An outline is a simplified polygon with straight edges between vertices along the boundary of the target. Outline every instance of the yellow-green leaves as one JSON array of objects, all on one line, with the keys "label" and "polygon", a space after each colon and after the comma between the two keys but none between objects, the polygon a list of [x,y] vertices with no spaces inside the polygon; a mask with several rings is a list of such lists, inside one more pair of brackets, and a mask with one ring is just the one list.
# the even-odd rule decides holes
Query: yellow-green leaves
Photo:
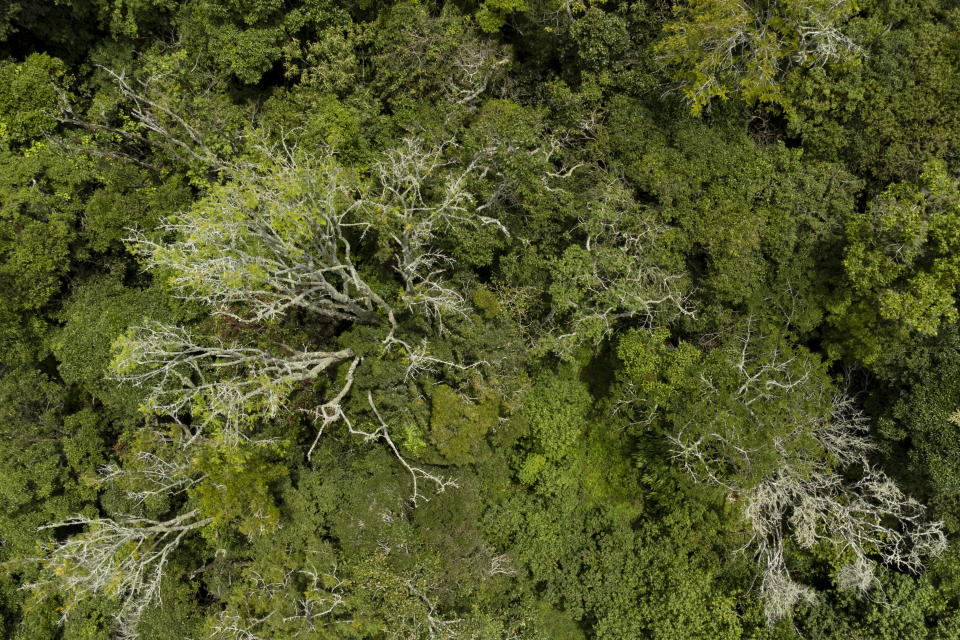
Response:
[{"label": "yellow-green leaves", "polygon": [[787,71],[794,67],[815,67],[842,62],[859,55],[859,47],[840,31],[840,27],[857,9],[854,3],[823,0],[789,0],[785,2],[768,0],[690,0],[685,5],[674,5],[675,19],[665,24],[663,37],[654,48],[672,72],[674,81],[682,92],[694,115],[699,114],[715,97],[725,101],[730,93],[739,93],[747,103],[785,104],[780,85]]},{"label": "yellow-green leaves", "polygon": [[492,393],[477,402],[473,402],[460,396],[454,389],[446,385],[435,386],[431,398],[430,439],[447,461],[459,465],[471,463],[489,455],[489,451],[483,439],[487,432],[497,424],[499,413],[499,399]]},{"label": "yellow-green leaves", "polygon": [[[592,399],[586,387],[573,377],[546,373],[540,377],[525,399],[521,415],[530,424],[533,451],[542,455],[550,462],[559,462],[572,452],[587,427],[586,416],[591,407]],[[576,370],[574,366],[565,366],[563,371]]]},{"label": "yellow-green leaves", "polygon": [[63,82],[67,67],[62,60],[43,53],[33,53],[22,63],[5,62],[0,63],[0,119],[4,121],[3,138],[17,144],[28,144],[42,139],[44,131],[52,131],[57,125],[57,94],[53,86]]},{"label": "yellow-green leaves", "polygon": [[205,476],[205,480],[191,489],[190,494],[197,502],[204,516],[213,518],[212,528],[222,528],[232,524],[244,535],[253,538],[273,532],[279,524],[280,514],[270,490],[271,485],[288,473],[287,467],[278,459],[281,450],[278,444],[241,443],[215,440],[200,450],[195,458],[196,469]]},{"label": "yellow-green leaves", "polygon": [[476,15],[476,19],[477,23],[484,32],[491,33],[499,31],[506,23],[507,18],[512,14],[524,12],[528,10],[527,3],[523,0],[485,0]]}]

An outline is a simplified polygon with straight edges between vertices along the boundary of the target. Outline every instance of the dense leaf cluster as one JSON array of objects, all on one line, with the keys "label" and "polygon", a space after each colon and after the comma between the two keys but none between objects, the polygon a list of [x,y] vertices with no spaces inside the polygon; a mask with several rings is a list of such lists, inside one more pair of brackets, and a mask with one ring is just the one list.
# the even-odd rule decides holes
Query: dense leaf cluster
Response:
[{"label": "dense leaf cluster", "polygon": [[746,640],[960,638],[960,452],[960,10],[946,0],[681,0],[518,0],[398,1],[16,0],[0,4],[0,635],[18,640],[205,639]]}]

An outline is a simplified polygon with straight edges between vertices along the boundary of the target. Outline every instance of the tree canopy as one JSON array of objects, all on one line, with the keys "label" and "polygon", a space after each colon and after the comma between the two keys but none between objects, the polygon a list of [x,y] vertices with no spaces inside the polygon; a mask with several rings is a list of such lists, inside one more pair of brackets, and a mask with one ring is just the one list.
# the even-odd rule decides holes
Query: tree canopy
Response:
[{"label": "tree canopy", "polygon": [[0,5],[0,635],[17,640],[624,640],[950,639],[960,637],[960,459],[953,445],[960,434],[960,51],[959,10],[947,1],[637,0],[287,1],[64,0]]}]

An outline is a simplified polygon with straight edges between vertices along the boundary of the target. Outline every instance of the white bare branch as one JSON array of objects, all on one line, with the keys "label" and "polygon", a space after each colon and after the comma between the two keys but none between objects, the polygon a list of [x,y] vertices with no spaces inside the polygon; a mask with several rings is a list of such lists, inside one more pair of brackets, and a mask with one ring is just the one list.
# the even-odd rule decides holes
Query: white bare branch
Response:
[{"label": "white bare branch", "polygon": [[313,410],[314,423],[320,422],[317,435],[307,453],[307,458],[309,462],[315,448],[326,427],[340,420],[349,421],[344,412],[341,403],[349,392],[354,380],[355,371],[362,358],[355,357],[350,366],[345,377],[344,383],[339,392],[330,400]]},{"label": "white bare branch", "polygon": [[[239,608],[227,608],[220,612],[210,629],[209,638],[213,640],[258,640],[276,637],[278,626],[290,634],[283,636],[294,638],[316,631],[318,627],[335,623],[334,613],[344,604],[344,583],[337,575],[337,568],[324,574],[311,565],[302,569],[285,568],[280,575],[269,579],[252,569],[245,570],[246,586],[258,596]],[[305,584],[298,577],[306,578]],[[251,604],[257,604],[257,608],[251,608]]]},{"label": "white bare branch", "polygon": [[463,167],[445,158],[446,152],[456,144],[451,140],[429,150],[419,139],[404,139],[403,145],[387,153],[383,159],[374,165],[373,172],[379,192],[371,194],[365,204],[372,217],[385,216],[396,230],[391,237],[396,246],[395,269],[404,283],[403,301],[409,310],[419,310],[435,320],[441,331],[443,315],[465,316],[467,309],[464,297],[441,277],[454,260],[436,247],[436,238],[441,232],[455,233],[462,229],[490,226],[509,237],[507,230],[498,219],[479,214],[475,199],[468,189],[468,181],[481,178],[490,170],[484,163],[490,152],[481,152]]},{"label": "white bare branch", "polygon": [[350,233],[362,234],[370,225],[359,218],[359,201],[353,196],[354,182],[329,153],[313,158],[302,158],[300,154],[283,152],[270,156],[271,161],[263,166],[233,166],[232,180],[172,222],[159,227],[162,232],[175,234],[175,242],[158,242],[139,231],[127,239],[149,268],[173,273],[168,281],[179,297],[205,302],[220,314],[241,322],[258,323],[278,318],[297,307],[337,321],[373,322],[378,308],[386,313],[389,308],[360,275],[353,262]]},{"label": "white bare branch", "polygon": [[[710,427],[710,417],[698,414],[669,437],[675,459],[694,480],[724,488],[740,507],[752,535],[740,551],[752,549],[762,576],[760,591],[770,624],[790,613],[795,603],[814,598],[813,591],[791,579],[784,554],[788,537],[804,550],[825,544],[833,547],[838,557],[852,556],[852,561],[839,571],[838,585],[865,593],[877,584],[873,573],[876,561],[915,573],[922,571],[925,558],[940,555],[947,546],[942,523],[928,521],[924,507],[903,493],[889,477],[868,462],[873,445],[867,437],[867,421],[846,394],[829,395],[824,385],[812,383],[811,363],[785,357],[775,345],[759,353],[753,344],[756,339],[751,319],[739,344],[727,351],[729,361],[742,379],[732,392],[744,415],[758,422],[752,429],[722,427],[731,421],[714,417],[717,427]],[[722,392],[705,378],[701,398],[706,412],[730,412],[717,401]],[[774,434],[770,441],[758,442],[748,431]],[[860,477],[851,483],[841,474],[853,471]],[[755,461],[766,458],[763,469],[755,467]]]},{"label": "white bare branch", "polygon": [[99,469],[100,482],[105,483],[115,483],[124,486],[126,495],[135,505],[140,506],[150,499],[176,496],[184,493],[204,480],[206,476],[200,473],[184,458],[165,457],[150,451],[137,451],[133,460],[127,467],[122,467],[115,463],[106,464]]},{"label": "white bare branch", "polygon": [[[147,404],[155,413],[177,417],[193,409],[195,419],[220,416],[233,428],[239,427],[252,413],[274,418],[283,407],[295,384],[313,379],[340,362],[354,356],[349,349],[337,351],[315,351],[287,349],[288,353],[277,355],[260,348],[243,346],[215,338],[198,336],[183,328],[151,322],[138,328],[119,341],[119,349],[113,364],[116,377],[121,381],[148,389]],[[195,414],[200,406],[202,415]]]},{"label": "white bare branch", "polygon": [[410,594],[420,600],[424,605],[426,609],[422,618],[418,618],[410,621],[412,627],[411,631],[417,635],[412,637],[420,637],[430,640],[458,640],[462,637],[460,633],[460,625],[463,621],[459,619],[445,619],[439,615],[436,603],[426,596],[413,581],[405,579],[404,583]]},{"label": "white bare branch", "polygon": [[116,616],[121,632],[128,637],[134,637],[136,622],[147,607],[160,600],[159,589],[168,560],[187,534],[212,522],[212,518],[198,519],[199,511],[195,509],[164,522],[130,516],[118,520],[102,518],[93,519],[80,515],[42,527],[46,529],[81,526],[86,529],[83,533],[46,546],[47,556],[41,562],[53,575],[39,582],[24,585],[24,589],[39,590],[51,586],[69,597],[62,618],[69,616],[73,603],[91,594],[103,594],[120,599],[121,606]]},{"label": "white bare branch", "polygon": [[510,62],[510,58],[504,55],[498,56],[494,46],[488,41],[481,41],[475,38],[468,38],[457,48],[452,61],[453,70],[444,87],[449,100],[455,104],[473,107],[476,101],[489,87],[492,79]]},{"label": "white bare branch", "polygon": [[681,18],[669,24],[667,30],[671,34],[664,42],[661,59],[668,64],[689,64],[688,73],[677,74],[678,85],[690,103],[697,106],[705,105],[712,97],[725,95],[726,83],[732,79],[738,82],[749,77],[749,84],[769,93],[775,89],[786,71],[795,66],[816,68],[864,55],[862,48],[840,30],[839,25],[853,13],[854,5],[847,0],[816,0],[806,3],[800,8],[789,3],[782,4],[742,0],[738,2],[708,2],[697,4],[697,10],[684,11]]},{"label": "white bare branch", "polygon": [[667,229],[650,221],[648,216],[636,204],[619,180],[613,179],[602,187],[598,201],[589,214],[581,217],[578,230],[584,237],[583,245],[569,247],[561,260],[551,292],[555,307],[550,319],[556,318],[558,327],[550,337],[554,350],[562,353],[583,342],[597,343],[610,336],[619,322],[632,319],[650,327],[680,316],[694,316],[694,311],[688,294],[681,290],[681,275],[667,272],[655,264],[653,247]]},{"label": "white bare branch", "polygon": [[833,546],[839,558],[849,552],[854,559],[840,569],[837,578],[839,587],[867,593],[877,585],[872,556],[899,569],[917,573],[923,569],[925,558],[938,556],[947,548],[942,523],[927,521],[925,508],[914,500],[904,495],[888,476],[864,462],[863,477],[853,484],[845,483],[840,475],[830,471],[827,463],[819,464],[811,471],[801,471],[796,466],[784,465],[745,494],[744,512],[754,534],[747,546],[753,547],[762,572],[761,593],[767,605],[767,615],[771,623],[789,611],[796,599],[809,592],[793,582],[784,560],[784,522],[789,524],[791,538],[802,548],[809,549],[820,542]]},{"label": "white bare branch", "polygon": [[436,493],[441,493],[448,487],[458,488],[455,480],[436,474],[431,473],[421,468],[411,466],[403,457],[389,435],[389,430],[387,425],[374,403],[371,391],[368,390],[368,402],[380,425],[378,429],[372,432],[366,432],[355,429],[348,423],[350,433],[363,436],[367,440],[374,440],[382,437],[399,461],[410,474],[413,482],[413,489],[410,501],[415,507],[419,500],[428,501],[427,497],[419,492],[419,480],[425,480],[434,483]]},{"label": "white bare branch", "polygon": [[118,73],[102,65],[96,66],[106,72],[116,84],[122,95],[132,103],[130,115],[146,129],[157,134],[162,141],[160,145],[167,151],[182,161],[191,159],[216,168],[223,168],[225,164],[221,157],[206,144],[205,136],[193,126],[172,107],[162,93],[153,91],[152,87],[159,78],[154,78],[140,82],[140,90],[135,89],[128,81],[123,72]]}]

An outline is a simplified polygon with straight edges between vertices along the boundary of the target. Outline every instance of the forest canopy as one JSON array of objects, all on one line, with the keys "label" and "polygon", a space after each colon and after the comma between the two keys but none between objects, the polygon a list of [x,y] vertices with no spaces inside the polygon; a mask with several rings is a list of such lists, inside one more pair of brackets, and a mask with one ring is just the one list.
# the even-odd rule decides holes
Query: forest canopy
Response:
[{"label": "forest canopy", "polygon": [[960,10],[945,0],[676,0],[285,1],[60,0],[0,2],[0,634],[15,640],[661,640],[960,639],[960,312]]}]

